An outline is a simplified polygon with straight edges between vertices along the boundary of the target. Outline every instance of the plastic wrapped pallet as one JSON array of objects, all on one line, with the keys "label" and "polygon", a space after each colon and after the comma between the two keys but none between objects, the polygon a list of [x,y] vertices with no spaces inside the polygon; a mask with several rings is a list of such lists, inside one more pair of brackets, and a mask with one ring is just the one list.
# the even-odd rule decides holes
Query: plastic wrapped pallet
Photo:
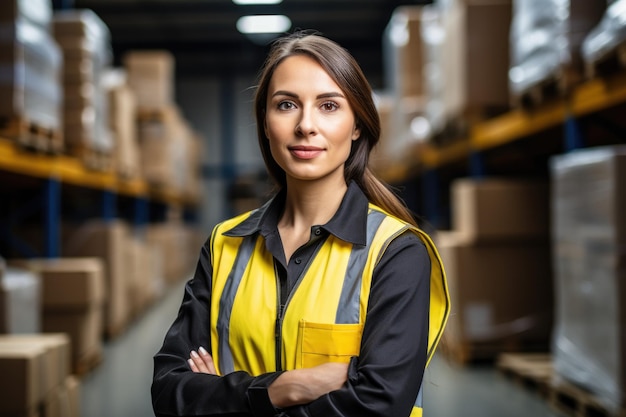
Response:
[{"label": "plastic wrapped pallet", "polygon": [[59,131],[61,127],[62,90],[60,85],[62,56],[59,48],[46,29],[22,17],[18,17],[15,21],[7,22],[0,21],[0,117],[10,120],[19,119],[29,123],[33,123],[39,127]]},{"label": "plastic wrapped pallet", "polygon": [[16,268],[7,268],[3,275],[0,271],[0,333],[11,334],[37,333],[41,331],[41,310],[40,297],[41,287],[39,275],[28,270]]},{"label": "plastic wrapped pallet", "polygon": [[64,123],[67,146],[110,154],[114,148],[108,124],[108,97],[102,85],[102,76],[112,63],[112,54],[109,29],[103,21],[91,10],[68,10],[55,13],[53,20],[53,29],[55,38],[63,50],[64,60]]},{"label": "plastic wrapped pallet", "polygon": [[585,387],[599,398],[610,411],[616,412],[626,406],[626,221],[623,216],[626,211],[626,146],[617,146],[581,150],[553,157],[551,161],[553,222],[552,232],[556,297],[556,320],[553,338],[553,358],[557,376]]},{"label": "plastic wrapped pallet", "polygon": [[52,18],[52,2],[49,0],[3,0],[0,4],[0,23],[12,22],[18,18],[24,18],[37,25],[43,28],[48,28]]},{"label": "plastic wrapped pallet", "polygon": [[599,21],[605,8],[603,1],[575,0],[514,0],[514,14],[510,33],[511,53],[511,67],[509,73],[509,82],[511,91],[514,96],[522,95],[532,88],[552,79],[558,79],[562,81],[567,77],[573,85],[582,78],[582,62],[580,54],[580,47],[585,37]]},{"label": "plastic wrapped pallet", "polygon": [[626,0],[610,0],[606,11],[600,24],[589,33],[582,43],[582,53],[583,57],[586,62],[597,62],[617,47],[626,43]]}]

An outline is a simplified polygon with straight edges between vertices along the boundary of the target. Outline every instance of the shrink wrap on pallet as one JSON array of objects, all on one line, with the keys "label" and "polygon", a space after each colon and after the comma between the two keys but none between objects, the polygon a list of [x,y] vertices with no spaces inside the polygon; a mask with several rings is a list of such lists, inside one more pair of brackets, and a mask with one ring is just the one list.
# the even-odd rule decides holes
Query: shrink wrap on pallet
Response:
[{"label": "shrink wrap on pallet", "polygon": [[523,94],[531,88],[549,80],[554,77],[564,77],[561,73],[568,66],[581,76],[580,47],[585,37],[598,22],[604,10],[604,6],[601,1],[575,0],[513,0],[513,19],[510,32],[511,60],[509,75],[510,90],[515,95]]},{"label": "shrink wrap on pallet", "polygon": [[619,46],[626,43],[626,0],[611,0],[609,5],[599,25],[591,31],[582,43],[582,51],[583,59],[587,62],[596,62]]},{"label": "shrink wrap on pallet", "polygon": [[61,110],[63,94],[60,84],[62,61],[61,51],[49,33],[43,28],[24,18],[19,17],[11,22],[0,22],[0,117],[7,119],[20,119],[26,122],[33,123],[42,128],[57,130],[61,129]]},{"label": "shrink wrap on pallet", "polygon": [[18,18],[23,18],[27,19],[32,23],[46,29],[49,28],[53,13],[51,0],[3,0],[0,4],[0,22],[2,23],[15,21]]},{"label": "shrink wrap on pallet", "polygon": [[626,379],[626,221],[623,215],[626,211],[626,146],[580,150],[553,157],[551,161],[553,226],[552,234],[556,297],[556,320],[553,338],[553,357],[557,376],[586,388],[597,396],[609,410],[616,411],[625,407]]}]

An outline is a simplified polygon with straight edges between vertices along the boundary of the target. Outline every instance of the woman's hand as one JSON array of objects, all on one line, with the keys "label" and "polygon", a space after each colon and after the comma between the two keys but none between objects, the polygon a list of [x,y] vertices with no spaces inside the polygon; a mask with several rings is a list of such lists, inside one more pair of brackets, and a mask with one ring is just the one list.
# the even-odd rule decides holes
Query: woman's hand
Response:
[{"label": "woman's hand", "polygon": [[188,360],[189,365],[192,371],[196,373],[204,373],[208,374],[217,375],[216,369],[212,358],[210,354],[202,347],[200,347],[197,353],[194,349],[190,353],[190,357]]},{"label": "woman's hand", "polygon": [[268,393],[270,400],[275,407],[284,408],[297,405],[306,404],[332,391],[340,389],[347,380],[348,368],[348,363],[327,363],[311,368],[307,368],[289,371],[285,372],[274,381],[268,388]]}]

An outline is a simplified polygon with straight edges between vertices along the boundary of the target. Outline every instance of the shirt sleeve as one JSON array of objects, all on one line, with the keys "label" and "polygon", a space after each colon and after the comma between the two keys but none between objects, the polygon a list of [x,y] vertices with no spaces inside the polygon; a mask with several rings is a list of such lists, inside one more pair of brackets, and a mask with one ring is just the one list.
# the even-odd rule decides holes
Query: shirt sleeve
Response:
[{"label": "shirt sleeve", "polygon": [[245,416],[272,416],[278,414],[269,400],[267,388],[281,373],[269,373],[254,377],[245,372],[236,372],[223,376],[218,376],[192,372],[187,362],[192,350],[197,350],[201,345],[211,353],[210,326],[210,307],[212,269],[209,249],[206,243],[202,249],[193,278],[186,283],[182,302],[177,317],[167,332],[162,346],[154,357],[154,372],[151,390],[153,409],[157,417],[172,416],[207,416],[226,415],[230,417]]},{"label": "shirt sleeve", "polygon": [[352,360],[349,367],[347,383],[340,389],[323,396],[307,405],[294,407],[284,410],[280,416],[300,417],[329,416],[399,416],[409,416],[418,396],[426,366],[427,356],[431,264],[426,247],[414,233],[405,233],[391,243],[374,271],[367,316],[362,337],[360,356]]}]

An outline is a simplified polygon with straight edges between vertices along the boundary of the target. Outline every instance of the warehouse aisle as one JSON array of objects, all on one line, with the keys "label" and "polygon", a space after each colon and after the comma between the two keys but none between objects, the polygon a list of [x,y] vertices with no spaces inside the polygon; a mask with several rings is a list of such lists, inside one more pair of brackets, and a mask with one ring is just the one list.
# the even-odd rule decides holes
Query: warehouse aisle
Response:
[{"label": "warehouse aisle", "polygon": [[[105,345],[104,363],[82,379],[81,404],[83,417],[153,417],[150,399],[150,386],[152,374],[152,356],[161,345],[165,332],[176,315],[183,292],[184,281],[169,289],[165,297],[152,307],[121,336]],[[563,417],[550,409],[545,401],[533,392],[515,385],[491,366],[460,367],[436,356],[427,373],[425,383],[425,417]]]}]

